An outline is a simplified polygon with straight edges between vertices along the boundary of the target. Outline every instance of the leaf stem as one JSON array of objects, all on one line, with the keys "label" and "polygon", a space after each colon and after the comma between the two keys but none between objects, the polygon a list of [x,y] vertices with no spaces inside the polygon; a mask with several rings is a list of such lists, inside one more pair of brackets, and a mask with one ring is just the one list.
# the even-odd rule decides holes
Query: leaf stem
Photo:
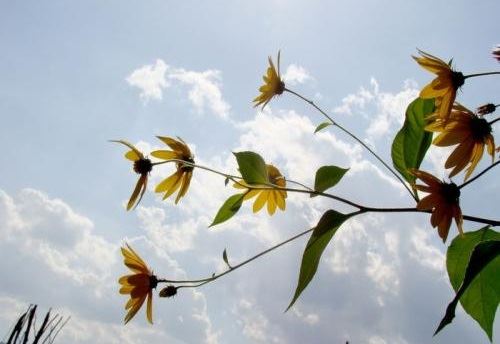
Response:
[{"label": "leaf stem", "polygon": [[285,92],[286,91],[294,95],[303,100],[312,106],[324,116],[335,126],[352,138],[360,144],[370,153],[386,168],[391,172],[394,176],[406,189],[417,203],[418,200],[416,196],[407,185],[395,171],[366,144],[355,135],[345,128],[336,122],[323,110],[318,106],[311,100],[292,90],[285,88]]},{"label": "leaf stem", "polygon": [[199,283],[195,285],[183,286],[184,287],[197,287],[213,281],[231,272],[236,270],[241,267],[270,252],[305,235],[314,230],[314,227],[299,233],[263,251],[240,263],[234,266],[233,267],[211,277],[194,280],[178,280],[158,279],[158,282],[169,283]]}]

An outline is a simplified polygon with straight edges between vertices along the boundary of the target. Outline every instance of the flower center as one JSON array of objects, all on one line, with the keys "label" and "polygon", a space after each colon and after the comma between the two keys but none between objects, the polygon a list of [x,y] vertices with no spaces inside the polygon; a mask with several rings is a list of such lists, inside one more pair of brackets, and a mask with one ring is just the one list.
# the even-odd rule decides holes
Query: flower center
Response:
[{"label": "flower center", "polygon": [[[192,166],[188,165],[181,163],[183,162],[178,162],[177,165],[177,169],[179,169],[183,172],[189,172],[193,170],[195,168]],[[193,158],[191,157],[183,157],[183,161],[193,164],[195,164],[195,162]]]},{"label": "flower center", "polygon": [[460,190],[455,183],[443,183],[443,187],[442,194],[448,204],[459,204]]},{"label": "flower center", "polygon": [[133,167],[134,171],[139,174],[144,175],[152,171],[153,166],[150,159],[145,158],[141,158],[141,159],[135,161]]},{"label": "flower center", "polygon": [[463,73],[459,72],[452,71],[451,77],[454,88],[456,90],[461,87],[464,83],[465,79]]},{"label": "flower center", "polygon": [[280,80],[275,91],[275,93],[278,95],[280,95],[284,92],[285,88],[285,83],[281,80]]},{"label": "flower center", "polygon": [[491,125],[484,118],[480,118],[476,116],[474,116],[471,121],[470,126],[471,133],[474,140],[478,141],[483,142],[487,135],[491,134],[492,130]]},{"label": "flower center", "polygon": [[152,289],[156,288],[158,283],[157,277],[154,275],[150,275],[149,278],[149,288]]}]

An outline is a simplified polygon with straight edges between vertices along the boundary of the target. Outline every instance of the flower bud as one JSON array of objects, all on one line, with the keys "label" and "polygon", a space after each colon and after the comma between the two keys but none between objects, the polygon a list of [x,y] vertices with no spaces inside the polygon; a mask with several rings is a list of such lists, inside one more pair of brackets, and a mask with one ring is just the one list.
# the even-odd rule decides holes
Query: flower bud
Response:
[{"label": "flower bud", "polygon": [[495,105],[491,103],[487,103],[489,104],[485,104],[477,108],[477,112],[478,114],[483,116],[494,112],[496,109],[496,105]]},{"label": "flower bud", "polygon": [[167,298],[175,296],[177,294],[177,290],[178,288],[172,285],[170,285],[164,288],[159,292],[159,296],[161,297],[165,297]]}]

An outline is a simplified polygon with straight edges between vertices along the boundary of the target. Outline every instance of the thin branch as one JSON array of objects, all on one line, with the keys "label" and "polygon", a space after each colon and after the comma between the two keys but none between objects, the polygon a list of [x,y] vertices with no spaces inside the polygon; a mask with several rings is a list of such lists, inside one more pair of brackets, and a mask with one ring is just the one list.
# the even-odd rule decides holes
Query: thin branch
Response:
[{"label": "thin branch", "polygon": [[460,189],[466,186],[471,183],[496,166],[500,163],[500,160],[494,163],[486,168],[481,172],[475,176],[471,179],[459,186],[459,190]]},{"label": "thin branch", "polygon": [[312,106],[317,110],[324,116],[335,126],[341,130],[360,144],[380,162],[386,169],[390,171],[393,175],[405,188],[410,194],[415,201],[418,201],[417,197],[411,190],[408,186],[394,170],[379,156],[366,144],[355,135],[332,119],[327,113],[318,106],[311,100],[294,91],[285,88],[285,92],[286,91],[294,95],[303,100]]}]

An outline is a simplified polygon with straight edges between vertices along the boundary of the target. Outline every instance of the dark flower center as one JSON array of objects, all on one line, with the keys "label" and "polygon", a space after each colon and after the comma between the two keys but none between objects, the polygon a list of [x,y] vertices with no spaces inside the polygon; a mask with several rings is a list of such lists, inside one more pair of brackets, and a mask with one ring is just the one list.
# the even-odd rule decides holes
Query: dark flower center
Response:
[{"label": "dark flower center", "polygon": [[[188,165],[181,163],[183,162],[178,162],[177,164],[177,168],[179,169],[183,172],[189,172],[193,170],[195,168],[192,166]],[[193,158],[191,157],[185,157],[184,156],[183,161],[187,162],[191,164],[195,164],[195,162]]]},{"label": "dark flower center", "polygon": [[281,95],[284,92],[285,88],[285,84],[281,79],[280,81],[277,88],[275,92],[277,95]]},{"label": "dark flower center", "polygon": [[452,71],[451,80],[452,78],[452,83],[455,89],[456,90],[462,86],[464,84],[465,80],[463,73],[459,72]]},{"label": "dark flower center", "polygon": [[135,161],[133,167],[134,171],[139,174],[143,175],[147,174],[152,171],[153,166],[150,160],[146,158],[142,158],[140,159]]},{"label": "dark flower center", "polygon": [[470,128],[472,136],[473,137],[475,141],[479,141],[483,142],[484,140],[492,131],[491,125],[484,118],[480,118],[476,116],[474,116],[471,121],[470,124]]},{"label": "dark flower center", "polygon": [[149,285],[150,289],[153,289],[157,287],[158,281],[156,276],[154,275],[150,275],[149,278]]},{"label": "dark flower center", "polygon": [[443,183],[442,195],[448,204],[459,204],[460,190],[455,183]]}]

